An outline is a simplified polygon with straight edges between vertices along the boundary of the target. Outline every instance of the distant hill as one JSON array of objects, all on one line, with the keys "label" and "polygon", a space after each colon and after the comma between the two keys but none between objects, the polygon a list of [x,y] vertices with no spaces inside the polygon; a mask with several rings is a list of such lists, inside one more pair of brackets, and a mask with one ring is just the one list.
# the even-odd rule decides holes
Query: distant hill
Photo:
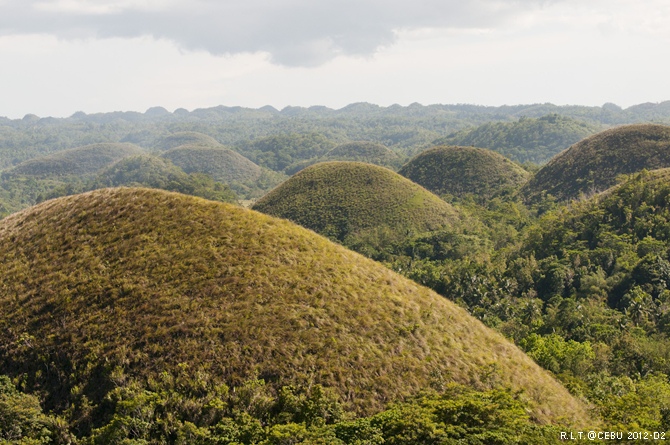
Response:
[{"label": "distant hill", "polygon": [[198,145],[214,147],[222,145],[220,143],[210,136],[194,131],[185,131],[181,132],[177,132],[160,138],[154,143],[154,148],[162,151],[166,151],[184,145]]},{"label": "distant hill", "polygon": [[361,230],[385,226],[401,232],[434,230],[451,224],[459,218],[455,209],[428,191],[386,168],[357,162],[329,162],[310,166],[292,177],[256,202],[252,209],[271,215],[285,218],[333,239],[342,241],[347,236]]},{"label": "distant hill", "polygon": [[402,161],[397,154],[382,144],[366,141],[356,141],[338,145],[325,154],[324,158],[329,160],[352,161],[363,162],[388,167],[398,167],[398,163]]},{"label": "distant hill", "polygon": [[362,162],[386,167],[395,170],[401,166],[402,158],[396,153],[380,143],[365,141],[356,141],[338,145],[321,157],[308,160],[293,165],[285,170],[289,174],[294,174],[303,169],[309,166],[320,162],[337,161],[349,161]]},{"label": "distant hill", "polygon": [[216,182],[210,177],[205,175],[191,174],[186,173],[166,159],[148,155],[142,155],[127,158],[120,161],[104,170],[92,181],[85,185],[86,189],[91,190],[108,187],[131,186],[139,186],[179,192],[214,200],[226,202],[236,202],[236,196],[226,184]]},{"label": "distant hill", "polygon": [[602,191],[615,184],[618,175],[634,173],[643,169],[653,170],[670,166],[670,126],[646,124],[619,127],[596,134],[572,146],[555,157],[534,176],[522,189],[522,193],[529,202],[535,202],[543,195],[551,195],[561,201],[578,198],[582,193],[587,195]]},{"label": "distant hill", "polygon": [[4,174],[9,177],[26,176],[41,178],[56,178],[64,176],[83,175],[93,175],[99,170],[117,161],[126,157],[140,154],[145,151],[136,145],[125,143],[97,143],[59,152],[23,162]]},{"label": "distant hill", "polygon": [[187,144],[169,150],[160,156],[167,159],[187,173],[203,173],[207,174],[216,180],[228,183],[232,181],[248,182],[257,180],[262,172],[262,168],[236,152],[222,146],[216,147]]},{"label": "distant hill", "polygon": [[546,162],[558,153],[575,143],[601,130],[602,126],[555,114],[537,118],[521,118],[515,122],[490,122],[475,128],[465,129],[434,141],[434,145],[446,145],[473,146],[487,148],[500,153],[514,161],[541,164]]},{"label": "distant hill", "polygon": [[335,146],[334,142],[323,134],[312,132],[306,133],[295,133],[281,134],[255,139],[249,142],[244,142],[237,144],[236,149],[243,155],[259,165],[277,172],[288,173],[292,166],[312,159],[321,157]]},{"label": "distant hill", "polygon": [[[46,202],[0,220],[0,371],[21,383],[22,390],[42,394],[45,412],[60,413],[81,432],[97,428],[119,412],[120,422],[136,419],[153,400],[167,400],[158,408],[167,411],[185,401],[218,391],[201,411],[188,413],[194,428],[225,408],[220,398],[238,386],[236,397],[262,419],[263,409],[260,383],[239,387],[250,379],[264,379],[276,395],[285,384],[297,389],[319,384],[335,392],[348,410],[366,414],[438,382],[457,382],[486,388],[492,380],[522,393],[534,421],[549,422],[561,419],[584,425],[590,421],[586,408],[520,350],[451,302],[373,262],[292,223],[233,206],[167,192],[145,189],[106,189]],[[158,394],[156,388],[173,388],[169,394]],[[291,403],[290,392],[284,391],[284,403]]]},{"label": "distant hill", "polygon": [[527,181],[531,174],[505,157],[493,151],[481,148],[452,146],[439,146],[423,152],[411,160],[400,169],[399,173],[436,194],[441,195],[451,195],[457,197],[472,195],[479,199],[487,199],[505,192],[509,192],[518,188]]}]

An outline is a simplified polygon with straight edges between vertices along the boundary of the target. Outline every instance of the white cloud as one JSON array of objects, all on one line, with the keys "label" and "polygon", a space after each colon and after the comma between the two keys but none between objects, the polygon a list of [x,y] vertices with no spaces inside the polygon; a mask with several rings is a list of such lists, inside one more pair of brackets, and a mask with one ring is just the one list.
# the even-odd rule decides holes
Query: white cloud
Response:
[{"label": "white cloud", "polygon": [[188,50],[205,50],[215,55],[245,52],[268,52],[276,63],[294,66],[312,66],[321,64],[340,55],[372,55],[381,47],[395,41],[396,31],[428,27],[443,28],[481,28],[498,26],[516,15],[535,10],[548,2],[544,0],[413,0],[330,0],[324,1],[302,0],[254,0],[214,1],[210,0],[172,1],[145,0],[140,2],[100,0],[10,0],[3,8],[3,14],[0,18],[0,34],[45,33],[64,38],[101,38],[150,36],[167,39]]}]

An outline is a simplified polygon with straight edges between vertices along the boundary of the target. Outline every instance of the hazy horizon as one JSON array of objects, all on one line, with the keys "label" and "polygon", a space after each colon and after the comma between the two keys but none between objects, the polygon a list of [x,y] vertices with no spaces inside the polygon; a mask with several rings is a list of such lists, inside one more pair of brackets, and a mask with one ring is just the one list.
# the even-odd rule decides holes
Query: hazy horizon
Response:
[{"label": "hazy horizon", "polygon": [[670,62],[665,56],[670,43],[670,5],[660,0],[639,3],[629,0],[581,2],[577,0],[474,0],[466,2],[425,0],[411,3],[399,1],[320,2],[255,0],[219,2],[171,0],[145,0],[139,3],[125,0],[0,0],[0,57],[4,68],[0,73],[1,115],[14,119],[27,115],[67,117],[76,112],[144,111],[152,107],[197,109],[221,105],[250,107],[323,106],[336,109],[359,101],[385,106],[396,104],[471,104],[491,106],[543,103],[597,106],[610,102],[622,107],[670,99]]}]

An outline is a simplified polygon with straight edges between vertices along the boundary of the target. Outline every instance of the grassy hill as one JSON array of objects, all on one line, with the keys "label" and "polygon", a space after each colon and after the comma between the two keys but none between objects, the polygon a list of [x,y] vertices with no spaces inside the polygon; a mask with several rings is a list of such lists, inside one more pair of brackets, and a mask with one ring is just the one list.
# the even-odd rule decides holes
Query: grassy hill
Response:
[{"label": "grassy hill", "polygon": [[634,173],[643,169],[653,170],[670,166],[670,126],[647,124],[623,126],[602,132],[585,139],[556,156],[545,166],[523,188],[522,193],[529,202],[535,202],[545,194],[553,196],[559,200],[568,200],[577,198],[581,195],[589,195],[606,189],[615,184],[618,175]]},{"label": "grassy hill", "polygon": [[236,202],[236,195],[227,185],[214,181],[211,177],[201,174],[188,174],[173,164],[169,160],[149,155],[142,155],[127,158],[120,161],[104,170],[92,181],[85,185],[86,190],[91,190],[108,187],[131,186],[147,187],[178,192],[213,200],[227,202]]},{"label": "grassy hill", "polygon": [[429,190],[439,195],[449,195],[460,197],[467,195],[473,195],[479,199],[485,200],[505,192],[509,192],[518,188],[528,180],[531,174],[501,155],[487,149],[471,147],[441,146],[422,152],[401,168],[399,173]]},{"label": "grassy hill", "polygon": [[458,219],[457,212],[448,204],[426,190],[388,169],[374,165],[354,162],[329,162],[314,165],[300,172],[257,201],[253,208],[263,213],[288,219],[333,239],[342,241],[348,236],[364,230],[385,227],[401,233],[434,230],[449,225]]},{"label": "grassy hill", "polygon": [[489,122],[477,127],[459,131],[434,141],[434,145],[446,145],[473,146],[491,149],[513,160],[520,162],[530,162],[541,164],[547,161],[561,151],[573,144],[601,130],[601,126],[581,121],[570,117],[552,114],[537,118],[522,118],[514,122]]},{"label": "grassy hill", "polygon": [[160,138],[154,142],[154,148],[162,151],[166,151],[184,145],[197,145],[215,147],[221,146],[221,144],[213,138],[205,134],[193,131],[184,131],[182,132],[177,132]]},{"label": "grassy hill", "polygon": [[66,176],[78,176],[95,174],[99,170],[119,160],[129,156],[140,154],[144,152],[140,147],[127,143],[97,143],[59,152],[24,162],[3,174],[7,177],[29,176],[39,178],[56,178]]},{"label": "grassy hill", "polygon": [[[46,410],[60,413],[83,432],[109,421],[113,413],[126,409],[135,419],[153,395],[141,388],[169,386],[175,390],[161,410],[214,390],[223,398],[224,385],[238,388],[240,401],[248,400],[247,410],[263,405],[256,387],[240,386],[250,379],[263,378],[270,388],[323,386],[335,392],[347,409],[366,414],[436,383],[458,382],[485,389],[497,385],[523,391],[533,419],[542,423],[562,419],[582,425],[589,422],[584,406],[512,344],[445,299],[378,264],[291,223],[234,206],[157,190],[141,189],[106,189],[49,201],[3,219],[0,225],[0,369],[25,391],[39,394]],[[195,423],[216,422],[205,413],[219,410],[216,398],[203,403],[203,417],[191,417]],[[136,394],[132,405],[125,397]]]},{"label": "grassy hill", "polygon": [[239,154],[222,146],[215,147],[187,144],[171,149],[161,155],[167,159],[187,173],[204,173],[219,181],[225,182],[238,181],[244,182],[257,180],[262,172],[261,167]]}]

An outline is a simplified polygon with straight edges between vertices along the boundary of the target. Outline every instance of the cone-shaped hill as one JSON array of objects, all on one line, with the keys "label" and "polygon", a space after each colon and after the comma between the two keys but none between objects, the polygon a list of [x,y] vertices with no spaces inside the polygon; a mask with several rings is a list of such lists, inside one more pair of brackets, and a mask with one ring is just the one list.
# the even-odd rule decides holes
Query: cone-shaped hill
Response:
[{"label": "cone-shaped hill", "polygon": [[177,132],[161,138],[154,143],[154,148],[162,151],[166,151],[183,145],[197,145],[214,147],[221,146],[220,143],[210,136],[198,132],[188,131]]},{"label": "cone-shaped hill", "polygon": [[140,147],[129,143],[97,143],[54,153],[49,155],[23,162],[7,172],[11,176],[32,176],[41,178],[77,175],[82,176],[94,174],[101,169],[126,157],[140,154],[144,152]]},{"label": "cone-shaped hill", "polygon": [[392,171],[383,167],[357,162],[327,162],[308,167],[286,181],[256,202],[253,209],[270,215],[288,219],[332,239],[343,240],[348,235],[363,230],[385,226],[404,233],[408,231],[421,232],[435,230],[453,223],[458,219],[457,211],[451,206],[423,188]]},{"label": "cone-shaped hill", "polygon": [[120,385],[168,377],[185,368],[193,378],[207,378],[233,386],[248,378],[264,378],[271,386],[322,384],[337,392],[347,408],[369,413],[402,396],[416,393],[437,378],[485,386],[495,368],[495,380],[523,393],[532,406],[532,416],[541,422],[564,418],[582,424],[589,421],[585,409],[565,389],[511,343],[444,298],[351,251],[294,224],[231,205],[151,189],[106,189],[49,201],[3,219],[0,224],[0,372],[21,381],[26,391],[39,391],[45,397],[45,409],[77,413],[95,420],[111,407],[105,395]]},{"label": "cone-shaped hill", "polygon": [[400,169],[399,173],[429,190],[439,195],[452,195],[458,197],[471,194],[481,199],[488,199],[505,191],[517,189],[529,179],[530,173],[498,153],[484,148],[452,146],[439,146],[420,153]]},{"label": "cone-shaped hill", "polygon": [[528,202],[535,202],[545,194],[553,196],[559,200],[568,200],[577,198],[581,195],[588,195],[607,189],[616,183],[616,177],[621,174],[629,174],[645,169],[651,170],[670,167],[670,126],[650,124],[628,125],[608,130],[589,137],[575,144],[555,157],[534,176],[522,189],[522,193]]},{"label": "cone-shaped hill", "polygon": [[161,155],[167,159],[187,173],[203,173],[207,174],[216,180],[228,183],[232,181],[243,182],[256,181],[262,173],[261,167],[239,154],[218,144],[218,146],[210,146],[187,144],[171,149]]},{"label": "cone-shaped hill", "polygon": [[382,144],[366,141],[357,141],[338,145],[325,154],[324,158],[329,160],[352,161],[363,162],[388,167],[399,167],[398,163],[401,162],[400,157],[394,152]]}]

